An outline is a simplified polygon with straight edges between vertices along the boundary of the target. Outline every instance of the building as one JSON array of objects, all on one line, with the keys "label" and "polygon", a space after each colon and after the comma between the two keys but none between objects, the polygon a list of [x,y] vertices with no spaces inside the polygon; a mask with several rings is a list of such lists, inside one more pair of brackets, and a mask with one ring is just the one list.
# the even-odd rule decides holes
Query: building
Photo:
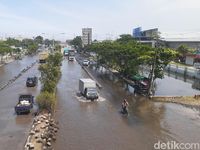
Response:
[{"label": "building", "polygon": [[133,33],[132,35],[134,39],[141,43],[149,45],[153,47],[155,47],[156,41],[156,39],[158,36],[159,35],[158,28],[151,29],[147,30],[143,30],[143,32],[141,27],[137,27],[139,28],[135,28],[133,29]]},{"label": "building", "polygon": [[182,45],[184,45],[188,47],[193,49],[200,50],[200,40],[183,39],[165,39],[165,43],[166,47],[173,48],[171,49],[176,49]]},{"label": "building", "polygon": [[184,45],[188,47],[196,50],[200,50],[200,40],[188,39],[161,39],[163,40],[157,39],[159,37],[159,33],[158,28],[151,29],[142,31],[142,28],[140,27],[136,28],[134,28],[133,31],[132,35],[135,40],[144,44],[151,45],[149,46],[155,47],[156,45],[156,43],[163,46],[174,49],[177,49],[179,46]]},{"label": "building", "polygon": [[186,57],[185,64],[191,65],[195,65],[194,66],[198,64],[199,66],[200,62],[200,51],[198,51],[192,54],[188,54],[184,57]]},{"label": "building", "polygon": [[92,43],[92,28],[83,28],[82,31],[82,40],[83,46],[84,46],[88,45]]}]

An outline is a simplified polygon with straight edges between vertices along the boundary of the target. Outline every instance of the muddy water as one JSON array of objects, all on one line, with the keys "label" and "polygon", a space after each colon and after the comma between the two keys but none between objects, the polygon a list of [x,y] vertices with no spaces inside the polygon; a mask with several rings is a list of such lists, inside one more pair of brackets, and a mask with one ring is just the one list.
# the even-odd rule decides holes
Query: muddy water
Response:
[{"label": "muddy water", "polygon": [[26,56],[21,60],[17,60],[15,61],[0,67],[0,85],[4,84],[5,83],[9,80],[13,78],[14,76],[18,75],[21,70],[22,70],[27,66],[28,66],[36,60],[37,56],[31,57],[33,56]]},{"label": "muddy water", "polygon": [[[25,115],[21,115],[17,116],[15,113],[14,108],[18,100],[19,94],[28,93],[29,93],[35,96],[39,93],[40,89],[40,84],[36,87],[31,88],[27,88],[25,84],[28,76],[32,76],[34,75],[39,76],[39,73],[37,69],[39,65],[35,65],[35,66],[22,75],[22,76],[13,83],[0,92],[0,146],[0,150],[22,150],[29,130],[32,122],[33,116],[33,114]],[[24,68],[28,65],[35,61],[35,59],[30,57],[31,58],[27,57],[26,58],[20,61],[9,64],[0,68],[0,81],[9,80],[14,74],[18,74],[20,70]]]},{"label": "muddy water", "polygon": [[[58,85],[58,108],[56,114],[57,120],[58,118],[60,128],[57,141],[55,147],[56,150],[103,150],[101,149],[110,150],[152,150],[155,142],[159,140],[167,142],[168,141],[175,140],[179,142],[199,142],[200,137],[200,133],[199,129],[200,125],[200,120],[199,111],[184,107],[179,105],[173,104],[156,103],[148,101],[144,98],[134,96],[124,89],[124,85],[116,80],[115,82],[111,81],[108,77],[98,72],[90,70],[97,80],[104,87],[99,91],[100,95],[104,100],[96,102],[85,102],[78,97],[78,82],[79,78],[88,77],[86,73],[80,67],[77,62],[69,62],[65,60],[62,67],[62,71],[63,73],[60,81]],[[121,101],[125,96],[130,103],[128,116],[122,116],[120,113]]]}]

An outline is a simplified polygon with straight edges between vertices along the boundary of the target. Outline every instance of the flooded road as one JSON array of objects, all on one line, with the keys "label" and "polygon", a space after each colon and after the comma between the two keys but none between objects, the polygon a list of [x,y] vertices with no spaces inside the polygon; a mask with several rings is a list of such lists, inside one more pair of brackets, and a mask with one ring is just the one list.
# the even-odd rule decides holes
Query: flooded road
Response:
[{"label": "flooded road", "polygon": [[[191,81],[185,82],[179,79],[177,79],[171,76],[165,76],[164,79],[157,79],[156,82],[156,87],[155,95],[170,96],[192,96],[196,94],[200,95],[200,90],[197,89],[193,87],[194,85],[198,84],[199,81]],[[192,82],[192,84],[190,83],[188,82]]]},{"label": "flooded road", "polygon": [[[32,114],[26,115],[20,115],[18,116],[15,114],[14,107],[18,101],[19,94],[24,94],[28,93],[33,95],[34,96],[35,96],[39,93],[40,89],[40,84],[36,87],[31,88],[27,88],[25,83],[28,76],[32,76],[34,75],[39,76],[39,73],[37,69],[38,68],[38,64],[36,64],[36,65],[25,73],[13,83],[8,86],[0,92],[0,146],[0,150],[22,150],[29,130],[32,122],[33,116]],[[1,83],[12,78],[14,75],[18,74],[21,70],[35,61],[35,58],[27,57],[26,57],[22,60],[21,60],[8,64],[5,66],[0,67],[0,79]]]},{"label": "flooded road", "polygon": [[21,60],[15,60],[15,61],[5,65],[1,67],[0,68],[0,85],[2,85],[7,82],[7,81],[11,79],[18,74],[19,74],[20,71],[24,69],[24,68],[28,66],[36,60],[37,56],[26,56]]},{"label": "flooded road", "polygon": [[[200,133],[199,129],[200,125],[200,114],[198,110],[187,108],[181,105],[164,103],[156,103],[149,101],[141,97],[135,97],[129,92],[125,90],[123,83],[117,81],[115,82],[111,81],[107,76],[98,71],[90,70],[90,71],[95,77],[95,79],[104,87],[99,91],[100,95],[100,101],[90,102],[81,101],[77,94],[78,90],[79,78],[89,77],[77,62],[69,62],[65,59],[62,66],[62,76],[60,81],[59,81],[57,94],[58,98],[58,103],[56,117],[59,122],[60,129],[55,147],[56,150],[62,150],[66,149],[71,150],[103,150],[101,149],[110,150],[151,150],[156,142],[161,141],[165,142],[174,140],[178,142],[200,142]],[[123,116],[120,114],[121,100],[127,98],[130,104],[129,109],[129,116]]]},{"label": "flooded road", "polygon": [[[113,150],[146,150],[153,149],[154,142],[163,141],[168,141],[175,140],[179,142],[199,142],[200,136],[200,114],[199,110],[184,107],[180,105],[164,103],[156,103],[149,101],[141,97],[134,97],[129,91],[125,90],[124,84],[117,80],[112,80],[100,71],[90,70],[96,80],[104,87],[99,92],[100,96],[99,101],[91,102],[86,102],[85,99],[78,95],[78,83],[80,78],[89,77],[77,62],[69,62],[64,59],[62,67],[62,76],[59,82],[57,91],[58,101],[56,117],[59,122],[60,129],[58,135],[57,141],[55,145],[55,150],[63,150],[67,149],[76,150],[100,150],[104,149]],[[19,94],[24,93],[30,93],[36,96],[40,90],[40,85],[34,88],[27,88],[25,85],[26,77],[35,75],[39,77],[39,73],[37,69],[38,65],[37,63],[36,65],[25,73],[13,83],[1,91],[0,92],[0,150],[22,150],[33,118],[32,114],[17,116],[14,111],[14,107],[17,102]],[[9,64],[0,68],[0,82],[2,83],[10,79],[31,63],[35,61],[36,58],[26,57],[23,60]],[[169,94],[174,91],[175,95],[177,93],[176,89],[183,89],[178,93],[184,93],[193,94],[194,90],[191,88],[191,84],[186,85],[182,81],[169,78],[159,81],[157,94],[166,94],[165,90],[169,83],[172,87],[168,89]],[[123,98],[127,98],[130,104],[128,117],[120,115],[121,102]],[[172,89],[174,83],[177,88]]]}]

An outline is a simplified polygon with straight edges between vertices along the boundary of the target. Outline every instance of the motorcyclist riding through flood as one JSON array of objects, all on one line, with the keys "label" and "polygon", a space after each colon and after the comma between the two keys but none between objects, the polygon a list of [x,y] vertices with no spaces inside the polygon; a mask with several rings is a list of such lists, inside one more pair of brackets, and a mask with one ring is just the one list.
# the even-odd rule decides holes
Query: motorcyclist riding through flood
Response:
[{"label": "motorcyclist riding through flood", "polygon": [[127,114],[128,112],[128,108],[129,104],[127,100],[125,98],[122,103],[122,112],[123,114]]}]

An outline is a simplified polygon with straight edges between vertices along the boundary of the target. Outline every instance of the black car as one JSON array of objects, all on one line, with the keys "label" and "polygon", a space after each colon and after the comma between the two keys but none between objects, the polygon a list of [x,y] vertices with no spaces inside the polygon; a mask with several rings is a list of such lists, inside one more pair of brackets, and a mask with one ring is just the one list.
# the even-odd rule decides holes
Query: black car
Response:
[{"label": "black car", "polygon": [[28,77],[26,82],[26,86],[29,87],[33,87],[37,85],[38,79],[37,77]]}]

